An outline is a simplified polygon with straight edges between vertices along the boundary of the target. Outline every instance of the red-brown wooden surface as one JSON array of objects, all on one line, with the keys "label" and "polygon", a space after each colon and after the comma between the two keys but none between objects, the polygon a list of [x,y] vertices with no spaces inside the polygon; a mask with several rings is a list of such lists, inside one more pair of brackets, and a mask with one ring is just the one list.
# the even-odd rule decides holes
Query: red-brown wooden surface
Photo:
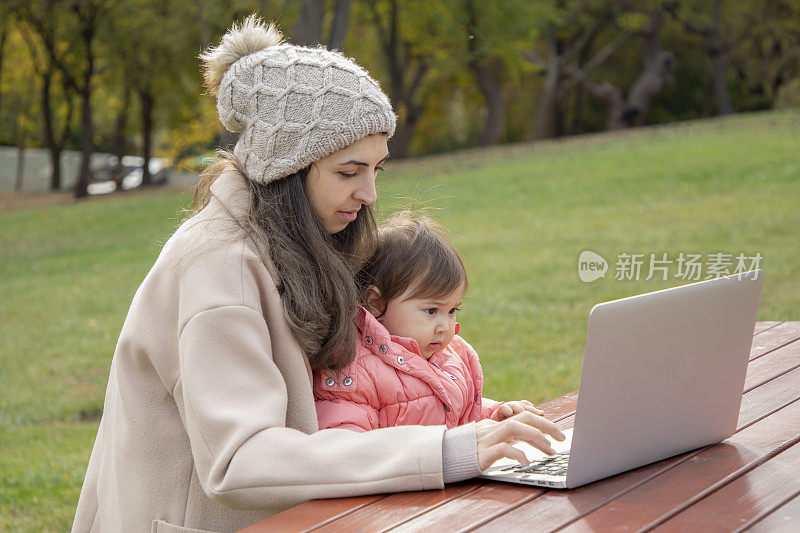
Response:
[{"label": "red-brown wooden surface", "polygon": [[[478,479],[450,485],[441,490],[310,501],[292,508],[243,530],[249,533],[272,531],[489,531],[549,531],[562,528],[571,531],[688,531],[800,531],[800,322],[761,322],[756,325],[737,432],[718,445],[697,450],[571,490],[559,491]],[[548,417],[564,429],[572,426],[578,393],[573,392],[541,405]]]}]

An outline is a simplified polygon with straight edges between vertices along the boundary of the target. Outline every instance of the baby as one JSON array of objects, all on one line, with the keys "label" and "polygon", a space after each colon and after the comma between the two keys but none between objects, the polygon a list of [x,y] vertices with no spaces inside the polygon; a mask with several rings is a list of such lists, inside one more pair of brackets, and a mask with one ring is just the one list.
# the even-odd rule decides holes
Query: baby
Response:
[{"label": "baby", "polygon": [[455,249],[444,237],[441,228],[429,219],[400,212],[380,228],[377,250],[357,275],[364,299],[357,317],[359,341],[355,360],[339,372],[323,371],[314,374],[314,393],[320,429],[337,427],[360,431],[399,425],[445,425],[449,428],[486,418],[501,420],[527,410],[539,415],[544,414],[526,400],[502,403],[482,397],[483,374],[477,353],[459,334],[456,316],[467,288],[467,276],[462,260]]}]

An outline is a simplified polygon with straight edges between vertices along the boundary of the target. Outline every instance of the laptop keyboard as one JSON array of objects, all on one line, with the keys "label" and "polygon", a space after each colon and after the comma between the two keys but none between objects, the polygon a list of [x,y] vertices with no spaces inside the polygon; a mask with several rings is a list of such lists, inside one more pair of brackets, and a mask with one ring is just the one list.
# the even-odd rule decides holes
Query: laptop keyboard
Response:
[{"label": "laptop keyboard", "polygon": [[503,471],[512,471],[515,473],[534,473],[552,475],[557,476],[566,475],[569,456],[569,452],[563,452],[539,461],[531,462],[529,466],[525,467],[520,464],[513,465],[500,469]]}]

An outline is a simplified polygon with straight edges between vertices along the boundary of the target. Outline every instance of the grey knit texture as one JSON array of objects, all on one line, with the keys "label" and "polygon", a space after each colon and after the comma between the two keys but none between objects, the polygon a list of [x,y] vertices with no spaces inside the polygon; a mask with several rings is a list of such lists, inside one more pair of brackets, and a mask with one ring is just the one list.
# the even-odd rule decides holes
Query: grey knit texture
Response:
[{"label": "grey knit texture", "polygon": [[395,132],[396,118],[389,100],[378,84],[366,71],[337,51],[280,44],[242,57],[225,72],[217,93],[217,108],[222,123],[229,131],[241,133],[233,152],[250,180],[267,183],[299,171],[314,162],[372,134],[386,133],[390,136]]},{"label": "grey knit texture", "polygon": [[477,439],[476,426],[474,422],[445,430],[443,440],[442,460],[443,476],[444,483],[451,483],[475,477],[481,474],[478,464]]}]

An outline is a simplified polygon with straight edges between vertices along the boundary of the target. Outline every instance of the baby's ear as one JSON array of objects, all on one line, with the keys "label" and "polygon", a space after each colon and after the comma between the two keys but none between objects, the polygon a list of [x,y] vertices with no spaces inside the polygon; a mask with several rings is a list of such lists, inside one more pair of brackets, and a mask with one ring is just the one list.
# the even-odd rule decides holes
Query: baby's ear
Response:
[{"label": "baby's ear", "polygon": [[374,316],[380,320],[381,317],[385,311],[386,305],[384,298],[382,298],[380,290],[372,284],[365,290],[364,299],[364,307]]}]

